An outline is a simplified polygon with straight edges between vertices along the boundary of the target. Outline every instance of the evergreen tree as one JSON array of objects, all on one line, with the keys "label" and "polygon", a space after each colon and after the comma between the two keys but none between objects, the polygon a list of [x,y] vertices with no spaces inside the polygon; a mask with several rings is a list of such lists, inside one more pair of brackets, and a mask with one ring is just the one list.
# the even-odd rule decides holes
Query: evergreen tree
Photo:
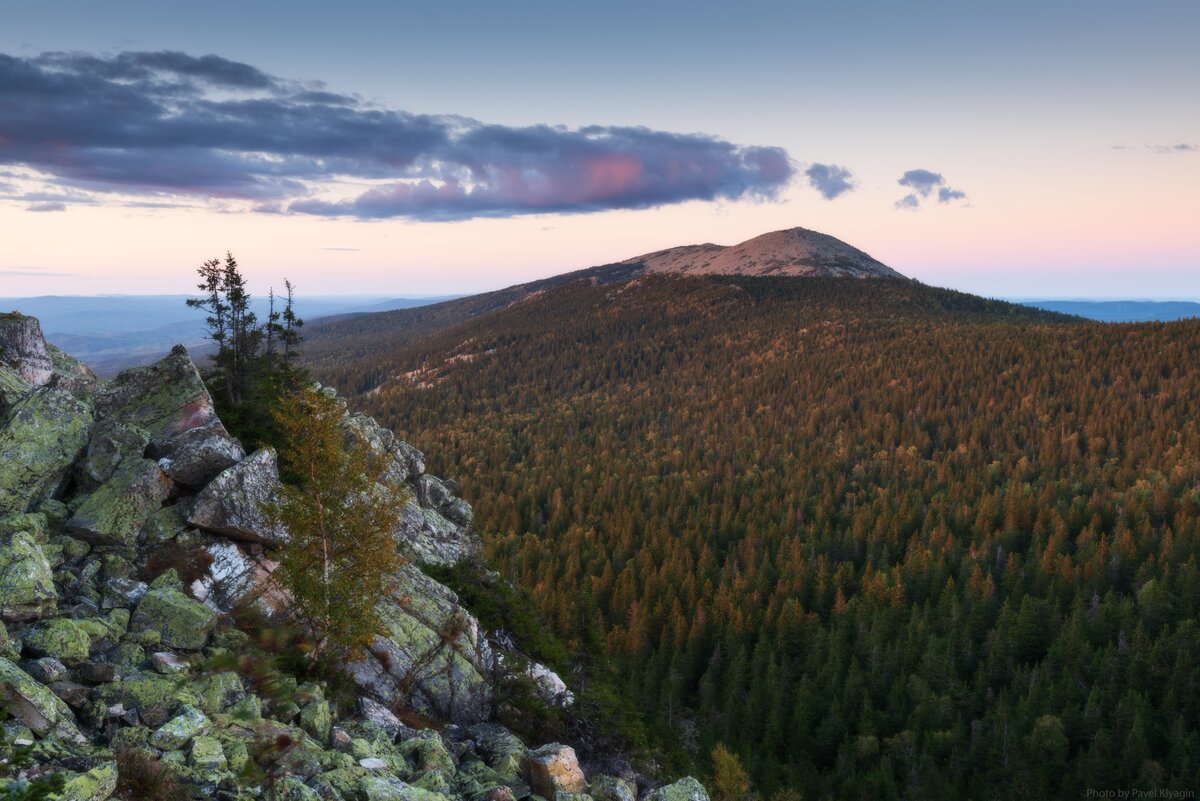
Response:
[{"label": "evergreen tree", "polygon": [[269,511],[290,533],[291,541],[283,548],[273,578],[293,599],[291,610],[313,636],[312,658],[354,658],[382,627],[374,607],[378,598],[389,590],[389,577],[404,564],[391,530],[403,499],[375,482],[377,470],[367,445],[356,440],[349,444],[342,426],[343,406],[333,397],[311,386],[283,399],[276,416],[283,435],[282,471],[294,481],[281,489],[282,499]]}]

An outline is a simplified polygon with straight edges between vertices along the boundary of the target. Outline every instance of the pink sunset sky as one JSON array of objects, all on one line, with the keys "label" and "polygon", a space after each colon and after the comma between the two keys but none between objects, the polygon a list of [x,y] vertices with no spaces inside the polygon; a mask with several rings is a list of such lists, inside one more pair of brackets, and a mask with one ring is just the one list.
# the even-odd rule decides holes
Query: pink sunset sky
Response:
[{"label": "pink sunset sky", "polygon": [[1200,7],[1193,2],[1054,4],[1018,3],[985,10],[935,2],[854,4],[853,9],[806,3],[690,4],[686,13],[622,3],[593,8],[544,3],[504,6],[464,3],[438,9],[296,3],[287,11],[217,2],[182,11],[139,1],[92,6],[50,1],[13,11],[0,34],[0,295],[188,293],[196,264],[231,249],[255,283],[277,283],[283,274],[312,294],[431,295],[481,291],[681,244],[732,244],[770,230],[802,226],[830,233],[923,282],[1002,297],[1200,298],[1200,53],[1190,38],[1200,26]]}]

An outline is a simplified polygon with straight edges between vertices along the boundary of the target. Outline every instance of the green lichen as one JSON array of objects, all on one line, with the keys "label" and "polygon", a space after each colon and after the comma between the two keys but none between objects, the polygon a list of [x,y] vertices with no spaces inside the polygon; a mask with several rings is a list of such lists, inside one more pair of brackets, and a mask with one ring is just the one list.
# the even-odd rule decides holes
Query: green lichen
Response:
[{"label": "green lichen", "polygon": [[67,524],[76,535],[93,543],[131,546],[136,544],[138,534],[151,515],[158,511],[170,492],[171,482],[153,460],[139,459],[122,464],[113,476],[87,497]]},{"label": "green lichen", "polygon": [[134,630],[157,630],[161,637],[161,642],[170,647],[183,650],[198,650],[203,648],[217,620],[217,614],[205,605],[188,597],[178,590],[167,587],[159,587],[148,591],[139,603],[131,624]]},{"label": "green lichen", "polygon": [[63,482],[67,472],[87,442],[93,416],[91,408],[84,402],[65,392],[50,388],[41,388],[19,401],[13,409],[7,424],[0,432],[0,514],[28,511],[53,495]]},{"label": "green lichen", "polygon": [[24,638],[25,648],[36,656],[55,658],[67,665],[77,665],[88,659],[92,641],[90,627],[82,621],[66,618],[60,618],[40,622]]},{"label": "green lichen", "polygon": [[10,536],[7,542],[0,545],[0,617],[7,621],[27,620],[46,616],[55,613],[58,595],[54,585],[51,565],[35,536],[22,530]]},{"label": "green lichen", "polygon": [[656,789],[646,796],[645,801],[709,801],[709,797],[702,784],[694,778],[689,776],[673,783]]},{"label": "green lichen", "polygon": [[104,801],[112,795],[116,788],[118,777],[116,762],[105,762],[83,774],[78,774],[67,780],[60,794],[56,796],[57,801]]}]

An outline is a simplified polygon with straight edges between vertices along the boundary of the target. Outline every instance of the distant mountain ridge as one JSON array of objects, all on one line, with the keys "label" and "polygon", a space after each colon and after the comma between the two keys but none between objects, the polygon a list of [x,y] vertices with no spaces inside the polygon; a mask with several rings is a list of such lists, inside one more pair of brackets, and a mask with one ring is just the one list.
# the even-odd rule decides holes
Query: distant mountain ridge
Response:
[{"label": "distant mountain ridge", "polygon": [[1091,300],[1019,300],[1022,304],[1045,310],[1075,315],[1102,322],[1163,322],[1200,317],[1200,303],[1189,301],[1109,300],[1105,301]]},{"label": "distant mountain ridge", "polygon": [[486,293],[428,305],[375,314],[345,315],[308,328],[306,351],[318,363],[338,353],[369,354],[379,347],[380,335],[387,336],[388,347],[398,347],[418,337],[505,308],[528,297],[581,280],[602,284],[614,284],[641,276],[658,273],[687,276],[730,275],[819,278],[841,277],[902,279],[906,277],[858,249],[829,235],[798,227],[764,234],[733,246],[706,244],[681,246],[645,254],[619,262],[577,270]]},{"label": "distant mountain ridge", "polygon": [[695,275],[797,276],[814,277],[905,278],[903,275],[860,250],[832,236],[798,227],[764,234],[733,246],[706,244],[672,248],[629,259],[621,264],[641,264],[646,272]]}]

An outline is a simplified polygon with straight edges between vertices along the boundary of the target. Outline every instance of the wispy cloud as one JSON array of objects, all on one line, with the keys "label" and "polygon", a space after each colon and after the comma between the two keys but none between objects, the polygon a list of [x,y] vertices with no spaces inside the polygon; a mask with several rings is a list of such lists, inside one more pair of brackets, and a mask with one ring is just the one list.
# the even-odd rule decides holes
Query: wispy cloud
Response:
[{"label": "wispy cloud", "polygon": [[813,163],[805,172],[811,187],[820,192],[826,199],[831,200],[854,189],[853,174],[850,170],[835,164],[829,164]]},{"label": "wispy cloud", "polygon": [[65,211],[67,207],[64,203],[55,201],[56,202],[44,202],[34,203],[26,207],[26,210],[32,212],[61,212]]},{"label": "wispy cloud", "polygon": [[[736,145],[713,136],[664,132],[637,127],[500,126],[452,115],[422,115],[371,104],[356,96],[328,91],[323,85],[282,79],[245,64],[221,58],[163,51],[103,55],[55,52],[29,58],[0,56],[0,163],[32,169],[59,185],[101,194],[233,200],[259,211],[367,218],[461,219],[551,212],[570,213],[651,207],[694,200],[774,199],[794,176],[793,162],[781,147]],[[330,192],[351,182],[361,185],[350,197]]]},{"label": "wispy cloud", "polygon": [[1188,143],[1181,142],[1173,144],[1149,144],[1145,145],[1140,148],[1123,145],[1113,145],[1111,149],[1118,150],[1134,150],[1143,149],[1158,154],[1166,155],[1184,153],[1188,153],[1200,151],[1200,146],[1193,143]]},{"label": "wispy cloud", "polygon": [[0,268],[0,276],[10,277],[81,277],[82,274],[74,272],[69,272],[49,271],[38,268]]},{"label": "wispy cloud", "polygon": [[947,204],[959,200],[964,200],[968,197],[965,192],[948,186],[942,174],[924,169],[913,169],[905,172],[898,181],[898,185],[912,190],[895,203],[895,208],[903,210],[916,210],[920,208],[921,199],[928,198],[936,192],[936,198],[939,203]]}]

